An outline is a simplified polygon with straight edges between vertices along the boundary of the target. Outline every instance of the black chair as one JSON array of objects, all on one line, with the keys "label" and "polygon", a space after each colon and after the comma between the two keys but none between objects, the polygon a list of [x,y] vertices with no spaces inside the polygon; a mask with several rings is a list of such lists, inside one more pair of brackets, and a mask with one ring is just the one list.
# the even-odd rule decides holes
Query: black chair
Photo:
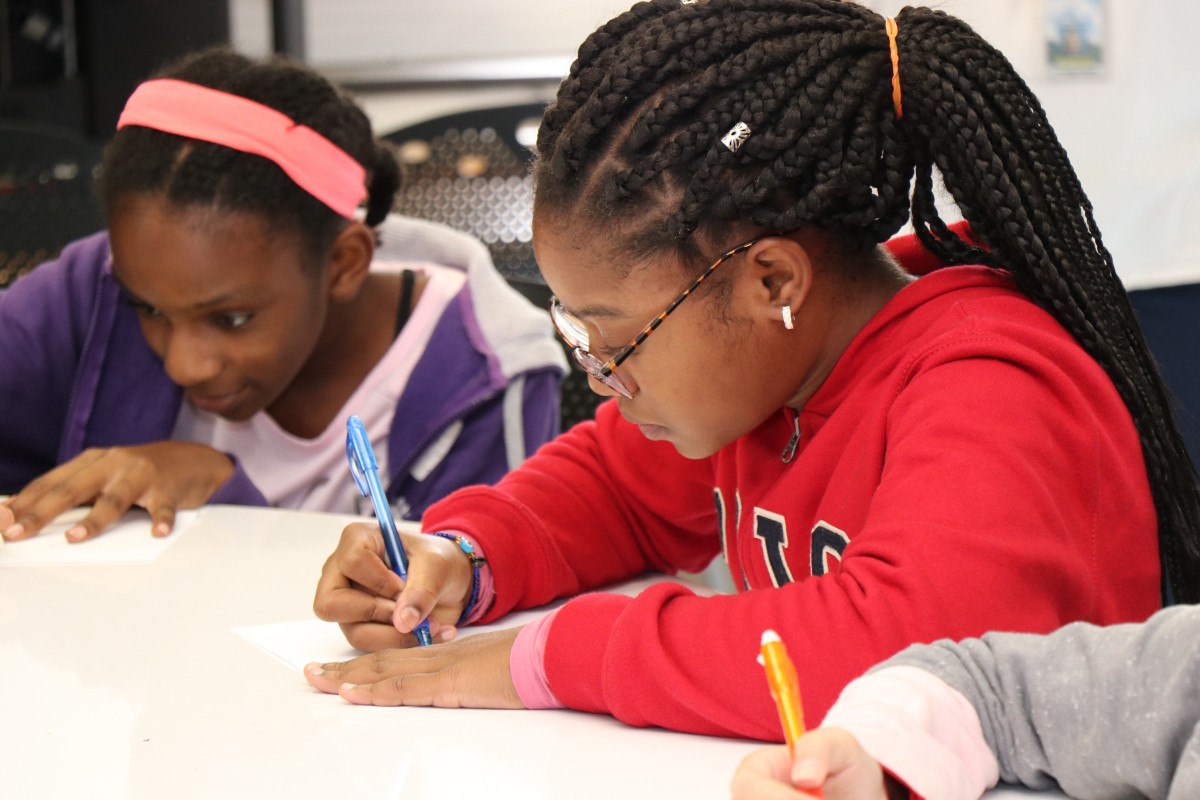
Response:
[{"label": "black chair", "polygon": [[103,147],[70,131],[46,125],[0,119],[0,288],[7,286],[27,271],[58,254],[65,244],[103,228],[102,214],[94,190],[94,181]]},{"label": "black chair", "polygon": [[[550,293],[539,273],[531,244],[532,196],[529,169],[536,132],[545,105],[533,103],[475,110],[437,118],[388,133],[381,138],[393,144],[406,178],[393,207],[398,213],[439,222],[474,235],[488,246],[498,270],[515,288],[541,308],[548,308]],[[573,366],[563,385],[561,410],[563,430],[582,420],[592,418],[600,398],[589,389],[586,375]]]}]

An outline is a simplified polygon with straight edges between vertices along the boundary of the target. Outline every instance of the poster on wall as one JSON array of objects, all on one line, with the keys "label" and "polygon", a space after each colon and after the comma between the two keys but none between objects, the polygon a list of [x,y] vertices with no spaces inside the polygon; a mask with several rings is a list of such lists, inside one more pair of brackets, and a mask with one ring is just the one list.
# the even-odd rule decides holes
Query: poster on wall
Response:
[{"label": "poster on wall", "polygon": [[1105,52],[1106,8],[1105,0],[1045,0],[1045,16],[1046,58],[1049,72],[1053,75],[1095,75],[1103,72]]}]

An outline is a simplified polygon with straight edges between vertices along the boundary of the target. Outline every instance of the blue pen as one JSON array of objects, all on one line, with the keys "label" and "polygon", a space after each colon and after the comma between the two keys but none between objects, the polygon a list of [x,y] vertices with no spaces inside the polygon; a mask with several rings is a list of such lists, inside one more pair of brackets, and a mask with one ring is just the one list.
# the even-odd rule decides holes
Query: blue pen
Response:
[{"label": "blue pen", "polygon": [[[393,516],[380,480],[377,461],[363,424],[357,416],[351,415],[347,422],[347,433],[346,452],[354,481],[364,496],[370,499],[384,539],[386,553],[392,570],[402,579],[406,579],[408,563]],[[427,620],[422,620],[412,632],[421,646],[433,644]]]}]

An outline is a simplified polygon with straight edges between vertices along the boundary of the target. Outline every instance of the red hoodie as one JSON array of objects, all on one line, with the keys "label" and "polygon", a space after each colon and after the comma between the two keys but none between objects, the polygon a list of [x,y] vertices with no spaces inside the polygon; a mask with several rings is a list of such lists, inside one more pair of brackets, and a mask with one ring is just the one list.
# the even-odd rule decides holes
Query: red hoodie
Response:
[{"label": "red hoodie", "polygon": [[1076,619],[1105,624],[1143,619],[1159,606],[1160,578],[1155,516],[1136,428],[1108,377],[1061,326],[1018,291],[1006,275],[975,266],[936,270],[900,291],[854,339],[824,383],[798,415],[802,437],[790,463],[780,458],[797,414],[788,408],[706,460],[686,460],[669,443],[648,441],[609,402],[589,421],[554,440],[495,486],[462,489],[427,511],[424,528],[462,530],[480,542],[493,570],[496,600],[481,622],[651,571],[699,570],[723,551],[740,594],[702,598],[675,584],[658,584],[635,598],[595,592],[570,600],[556,615],[546,639],[545,668],[551,691],[568,707],[611,714],[630,724],[779,741],[778,717],[756,658],[763,629],[777,629],[796,661],[809,720],[820,720],[846,682],[910,643],[975,636],[989,630],[1048,632]]}]

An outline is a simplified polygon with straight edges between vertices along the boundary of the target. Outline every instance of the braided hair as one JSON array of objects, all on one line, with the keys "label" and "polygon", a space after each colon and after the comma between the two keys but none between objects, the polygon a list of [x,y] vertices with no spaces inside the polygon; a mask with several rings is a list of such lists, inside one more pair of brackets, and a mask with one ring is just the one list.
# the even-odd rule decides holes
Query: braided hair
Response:
[{"label": "braided hair", "polygon": [[[100,171],[100,196],[110,215],[123,200],[134,194],[156,194],[176,207],[203,206],[254,214],[266,221],[272,231],[300,236],[311,264],[320,264],[346,220],[293,182],[279,166],[267,158],[227,147],[138,126],[128,126],[117,131],[105,152]],[[278,57],[258,63],[221,46],[195,53],[166,68],[158,77],[177,79],[248,98],[283,113],[297,123],[308,126],[345,151],[365,168],[369,180],[365,224],[375,227],[387,216],[400,183],[399,165],[386,145],[373,137],[368,118],[354,101],[318,74]]]},{"label": "braided hair", "polygon": [[[1169,399],[1094,219],[1090,203],[1038,100],[1004,57],[960,20],[930,9],[906,7],[897,17],[902,118],[892,100],[892,62],[884,19],[866,8],[837,0],[651,0],[615,18],[587,38],[539,129],[534,177],[537,214],[570,214],[616,231],[632,251],[671,253],[684,265],[703,266],[695,239],[737,224],[783,233],[807,226],[827,230],[849,245],[868,249],[892,236],[910,218],[921,243],[947,264],[983,264],[1011,272],[1021,290],[1056,318],[1108,373],[1131,415],[1139,435],[1157,515],[1165,597],[1192,603],[1200,600],[1200,506],[1194,469],[1174,424]],[[972,231],[973,240],[962,239],[941,218],[934,201],[938,173]],[[720,139],[739,121],[753,132],[735,152]]]}]

